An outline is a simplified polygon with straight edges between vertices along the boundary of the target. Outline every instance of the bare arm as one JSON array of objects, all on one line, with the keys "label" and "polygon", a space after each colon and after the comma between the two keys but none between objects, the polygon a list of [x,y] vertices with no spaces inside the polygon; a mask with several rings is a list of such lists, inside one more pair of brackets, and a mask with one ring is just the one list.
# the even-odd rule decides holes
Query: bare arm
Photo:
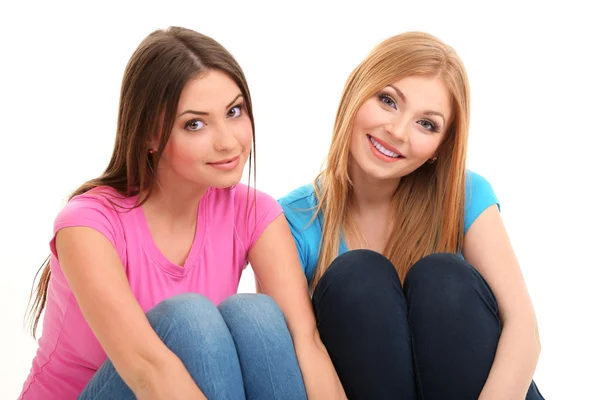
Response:
[{"label": "bare arm", "polygon": [[502,326],[502,330],[494,362],[479,399],[524,399],[531,383],[541,349],[538,333],[536,317],[521,270],[496,206],[491,206],[478,217],[466,234],[464,248],[465,259],[477,269],[488,283],[497,299]]},{"label": "bare arm", "polygon": [[345,394],[329,356],[320,338],[308,292],[307,282],[302,270],[294,241],[284,216],[280,214],[265,230],[250,251],[249,258],[257,279],[257,291],[264,293],[272,297],[284,313],[292,338],[309,399],[346,399]]},{"label": "bare arm", "polygon": [[58,231],[56,239],[56,248],[62,268],[84,317],[121,377],[139,399],[206,399],[177,356],[168,349],[153,330],[139,304],[133,295],[126,277],[123,266],[114,247],[100,232],[87,227],[70,227]]}]

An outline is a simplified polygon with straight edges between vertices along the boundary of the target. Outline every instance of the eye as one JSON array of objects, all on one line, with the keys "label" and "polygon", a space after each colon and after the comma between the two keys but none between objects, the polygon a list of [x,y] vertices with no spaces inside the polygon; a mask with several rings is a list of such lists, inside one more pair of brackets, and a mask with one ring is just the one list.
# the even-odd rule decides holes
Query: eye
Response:
[{"label": "eye", "polygon": [[378,96],[380,101],[387,106],[394,108],[392,109],[397,109],[396,103],[392,97],[384,93],[383,93]]},{"label": "eye", "polygon": [[188,121],[185,125],[185,129],[188,130],[193,131],[197,131],[204,127],[205,126],[204,122],[198,119],[193,119],[195,120]]},{"label": "eye", "polygon": [[417,121],[417,123],[426,129],[433,132],[437,132],[438,130],[438,128],[436,124],[428,120],[421,120]]},{"label": "eye", "polygon": [[233,107],[228,111],[227,116],[231,118],[235,118],[239,117],[242,113],[242,105],[240,104]]}]

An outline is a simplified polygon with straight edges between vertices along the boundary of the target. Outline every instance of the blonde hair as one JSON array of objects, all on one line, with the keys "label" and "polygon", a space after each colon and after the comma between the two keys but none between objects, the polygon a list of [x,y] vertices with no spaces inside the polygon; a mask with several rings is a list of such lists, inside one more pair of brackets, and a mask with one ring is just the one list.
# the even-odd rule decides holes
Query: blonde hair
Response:
[{"label": "blonde hair", "polygon": [[332,261],[337,257],[342,233],[356,231],[355,224],[348,215],[352,192],[352,184],[349,174],[349,158],[352,129],[356,113],[363,103],[387,85],[408,76],[432,76],[441,79],[445,84],[452,99],[452,119],[446,134],[438,150],[436,163],[426,163],[412,173],[402,178],[394,196],[394,205],[397,211],[392,230],[383,254],[390,259],[403,280],[410,267],[423,256],[438,252],[454,252],[462,250],[464,217],[467,136],[469,121],[469,85],[464,65],[454,50],[434,36],[420,32],[407,32],[387,39],[374,48],[367,57],[349,76],[342,95],[335,120],[332,140],[325,169],[318,175],[313,184],[318,201],[315,216],[321,211],[323,215],[323,231],[317,267],[312,283],[313,290]]}]

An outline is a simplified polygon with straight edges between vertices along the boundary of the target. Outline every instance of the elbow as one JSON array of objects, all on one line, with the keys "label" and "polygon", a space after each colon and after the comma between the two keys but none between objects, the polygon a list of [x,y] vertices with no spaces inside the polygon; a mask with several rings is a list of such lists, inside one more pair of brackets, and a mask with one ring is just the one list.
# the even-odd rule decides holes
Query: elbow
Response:
[{"label": "elbow", "polygon": [[537,355],[538,358],[541,353],[542,348],[541,343],[538,326],[537,322],[535,322],[534,329],[534,346],[536,357]]},{"label": "elbow", "polygon": [[160,357],[148,357],[148,354],[131,354],[113,363],[117,372],[126,384],[138,398],[144,398],[155,392],[157,386],[169,370],[177,367],[176,362],[176,356],[170,352],[166,352]]},{"label": "elbow", "polygon": [[508,335],[514,338],[515,342],[512,343],[520,343],[519,348],[531,357],[537,361],[541,353],[541,343],[539,331],[536,319],[528,316],[521,316],[521,318],[516,318],[506,321],[503,330],[509,331]]},{"label": "elbow", "polygon": [[156,377],[161,375],[157,372],[158,367],[143,357],[131,357],[130,362],[122,363],[118,369],[116,364],[114,365],[123,380],[134,393],[137,397],[143,394],[151,391],[151,387]]},{"label": "elbow", "polygon": [[537,321],[534,316],[533,320],[529,319],[526,324],[523,320],[523,326],[529,326],[529,328],[522,332],[527,336],[523,336],[530,339],[525,340],[526,345],[528,348],[528,352],[534,358],[536,363],[541,353],[541,343],[539,331]]}]

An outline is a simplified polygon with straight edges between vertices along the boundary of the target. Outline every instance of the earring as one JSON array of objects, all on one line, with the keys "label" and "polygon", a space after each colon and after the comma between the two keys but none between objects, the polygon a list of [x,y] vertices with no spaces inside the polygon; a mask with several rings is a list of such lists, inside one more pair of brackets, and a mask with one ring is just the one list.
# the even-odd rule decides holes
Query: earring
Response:
[{"label": "earring", "polygon": [[433,157],[433,158],[428,160],[429,163],[432,164],[437,160],[437,157]]},{"label": "earring", "polygon": [[151,155],[155,153],[155,150],[152,148],[151,147],[148,151],[150,155],[151,153]]}]

